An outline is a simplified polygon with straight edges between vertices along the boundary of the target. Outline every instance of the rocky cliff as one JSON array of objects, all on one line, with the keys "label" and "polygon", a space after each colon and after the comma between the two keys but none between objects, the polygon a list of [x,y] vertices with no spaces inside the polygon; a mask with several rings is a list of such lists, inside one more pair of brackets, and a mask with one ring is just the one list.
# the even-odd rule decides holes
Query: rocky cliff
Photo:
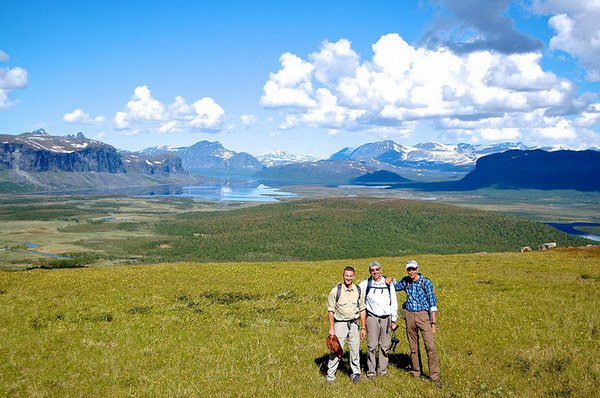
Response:
[{"label": "rocky cliff", "polygon": [[126,172],[125,164],[115,148],[101,142],[85,138],[82,134],[68,137],[51,136],[43,130],[38,130],[34,132],[17,135],[0,135],[0,168],[20,170],[27,172],[45,172],[50,171],[85,172],[122,173]]}]

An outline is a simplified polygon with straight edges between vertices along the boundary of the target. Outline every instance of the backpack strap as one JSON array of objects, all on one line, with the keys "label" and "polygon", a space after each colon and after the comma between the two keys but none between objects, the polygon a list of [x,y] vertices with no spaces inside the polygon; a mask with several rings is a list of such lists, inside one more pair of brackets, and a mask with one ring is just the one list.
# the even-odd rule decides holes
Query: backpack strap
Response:
[{"label": "backpack strap", "polygon": [[341,295],[341,287],[342,287],[341,283],[337,285],[336,301],[335,299],[336,304],[337,304]]},{"label": "backpack strap", "polygon": [[[367,280],[367,290],[366,288],[365,300],[368,295],[371,288],[372,282],[372,277],[369,277]],[[388,289],[389,299],[390,300],[389,303],[391,306],[392,302],[390,286],[391,285],[386,282],[385,283]],[[383,280],[385,281],[386,279],[386,277],[382,275]]]},{"label": "backpack strap", "polygon": [[[336,299],[336,304],[337,304],[340,298],[341,294],[342,285],[340,282],[337,286]],[[358,293],[357,306],[360,306],[361,290],[360,286],[356,285]]]},{"label": "backpack strap", "polygon": [[430,305],[430,299],[427,291],[425,287],[425,282],[427,278],[423,276],[420,277],[421,281],[421,287],[426,297],[428,305]]},{"label": "backpack strap", "polygon": [[387,283],[385,274],[384,276],[383,274],[382,277],[385,282],[389,295],[389,304],[391,307],[392,302],[391,291],[391,285]]}]

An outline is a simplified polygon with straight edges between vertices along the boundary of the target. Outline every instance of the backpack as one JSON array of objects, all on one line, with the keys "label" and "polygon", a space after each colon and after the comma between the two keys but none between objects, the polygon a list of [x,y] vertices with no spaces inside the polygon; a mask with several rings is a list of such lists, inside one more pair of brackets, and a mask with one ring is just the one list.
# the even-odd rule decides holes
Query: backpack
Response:
[{"label": "backpack", "polygon": [[[368,295],[372,285],[372,277],[369,277],[367,281],[367,285],[365,297]],[[386,285],[390,299],[389,303],[391,306],[392,302],[390,287],[390,283],[389,285],[386,281]],[[386,278],[385,275],[384,277],[383,275],[382,277],[385,282]]]},{"label": "backpack", "polygon": [[[336,301],[335,299],[336,304],[337,304],[341,295],[342,284],[340,282],[337,286]],[[361,305],[360,304],[361,293],[361,289],[358,285],[354,285],[357,287],[358,293],[357,306]]]}]

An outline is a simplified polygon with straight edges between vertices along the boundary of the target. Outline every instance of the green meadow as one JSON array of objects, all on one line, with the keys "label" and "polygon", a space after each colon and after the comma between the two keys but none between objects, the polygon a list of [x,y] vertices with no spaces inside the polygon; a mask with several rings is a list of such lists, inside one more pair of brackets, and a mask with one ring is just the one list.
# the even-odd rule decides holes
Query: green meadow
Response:
[{"label": "green meadow", "polygon": [[342,368],[335,383],[328,384],[322,375],[326,358],[326,299],[329,289],[340,280],[342,267],[350,264],[358,269],[357,281],[366,277],[369,260],[380,260],[387,275],[401,276],[405,257],[381,257],[336,261],[207,263],[185,262],[139,266],[0,272],[0,396],[54,396],[58,397],[109,396],[236,396],[243,397],[280,396],[284,397],[319,396],[494,397],[596,397],[600,384],[600,316],[596,308],[600,298],[600,252],[598,248],[553,250],[548,252],[435,255],[414,255],[424,275],[433,278],[439,302],[439,330],[436,338],[442,367],[443,386],[439,389],[426,380],[412,379],[404,370],[408,362],[408,350],[401,326],[398,333],[401,343],[391,358],[389,376],[353,385]]}]

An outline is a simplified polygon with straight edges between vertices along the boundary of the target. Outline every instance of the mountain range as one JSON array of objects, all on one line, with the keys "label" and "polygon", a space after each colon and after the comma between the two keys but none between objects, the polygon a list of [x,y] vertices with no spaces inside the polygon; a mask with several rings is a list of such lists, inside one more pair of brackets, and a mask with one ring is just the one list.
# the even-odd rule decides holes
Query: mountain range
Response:
[{"label": "mountain range", "polygon": [[64,136],[53,136],[41,129],[33,132],[16,135],[0,135],[0,191],[6,192],[99,189],[147,185],[195,183],[201,179],[188,174],[181,164],[181,158],[174,155],[148,155],[117,150],[113,146],[87,138],[81,133]]},{"label": "mountain range", "polygon": [[513,149],[526,150],[530,148],[521,143],[512,143],[508,142],[491,145],[453,144],[442,144],[434,142],[421,143],[413,146],[406,146],[398,144],[390,140],[365,144],[355,149],[347,147],[332,155],[328,160],[350,160],[371,162],[377,161],[398,167],[430,170],[467,172],[473,169],[478,158],[490,154]]},{"label": "mountain range", "polygon": [[[581,183],[556,185],[584,190],[593,175],[582,171],[588,167],[593,172],[597,169],[596,151],[565,151],[549,148],[533,150],[521,143],[503,143],[488,145],[423,143],[412,146],[401,145],[390,140],[364,144],[357,148],[344,148],[323,161],[309,156],[297,156],[280,151],[275,151],[257,158],[245,152],[236,152],[225,148],[218,142],[200,141],[188,147],[157,146],[138,151],[119,151],[110,145],[87,138],[81,133],[59,136],[48,135],[43,129],[18,135],[0,135],[0,173],[1,179],[11,182],[44,185],[39,179],[51,179],[51,173],[93,173],[105,175],[103,184],[112,179],[118,184],[150,184],[191,181],[198,176],[255,178],[268,185],[311,185],[382,184],[400,185],[418,189],[473,189],[477,187],[494,185],[505,188],[534,186],[546,189],[559,179],[563,181],[579,172],[567,163],[574,159],[580,171],[572,180]],[[410,181],[428,181],[437,180],[457,180],[430,185],[414,183]],[[87,185],[94,185],[87,174],[84,179]],[[508,174],[500,177],[498,167]],[[537,177],[530,180],[524,173]],[[524,184],[513,181],[519,177]]]}]

